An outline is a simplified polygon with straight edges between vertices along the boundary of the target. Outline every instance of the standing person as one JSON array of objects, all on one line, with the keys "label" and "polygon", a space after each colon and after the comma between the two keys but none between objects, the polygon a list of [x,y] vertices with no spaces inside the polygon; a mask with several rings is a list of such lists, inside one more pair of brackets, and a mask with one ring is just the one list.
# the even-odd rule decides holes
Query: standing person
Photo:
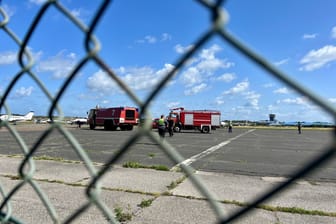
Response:
[{"label": "standing person", "polygon": [[164,138],[165,137],[166,127],[166,122],[164,118],[164,115],[161,115],[160,119],[158,121],[158,131],[161,138]]},{"label": "standing person", "polygon": [[228,131],[230,133],[232,133],[232,122],[231,121],[229,122]]},{"label": "standing person", "polygon": [[168,128],[169,136],[172,137],[174,133],[173,134],[174,123],[175,123],[171,116],[169,116],[167,120],[168,126]]},{"label": "standing person", "polygon": [[298,129],[298,134],[301,134],[302,132],[302,126],[301,122],[298,122],[298,127],[297,125]]},{"label": "standing person", "polygon": [[77,120],[78,128],[81,128],[81,121],[79,120]]}]

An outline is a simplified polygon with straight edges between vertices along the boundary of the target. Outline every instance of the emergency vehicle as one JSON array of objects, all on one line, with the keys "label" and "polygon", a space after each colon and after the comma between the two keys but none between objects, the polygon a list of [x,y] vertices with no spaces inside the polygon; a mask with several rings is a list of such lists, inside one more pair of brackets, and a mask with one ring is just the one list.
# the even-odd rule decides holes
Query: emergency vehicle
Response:
[{"label": "emergency vehicle", "polygon": [[202,132],[203,133],[209,133],[210,131],[220,127],[221,114],[220,111],[214,110],[184,110],[184,108],[180,107],[181,108],[176,108],[170,109],[170,113],[169,115],[174,121],[174,131],[179,132],[183,129],[196,129]]},{"label": "emergency vehicle", "polygon": [[105,130],[115,130],[120,127],[120,130],[132,130],[134,126],[139,124],[139,112],[138,108],[132,107],[113,107],[111,108],[99,108],[91,109],[88,116],[88,122],[90,129],[94,129],[98,126],[103,126]]}]

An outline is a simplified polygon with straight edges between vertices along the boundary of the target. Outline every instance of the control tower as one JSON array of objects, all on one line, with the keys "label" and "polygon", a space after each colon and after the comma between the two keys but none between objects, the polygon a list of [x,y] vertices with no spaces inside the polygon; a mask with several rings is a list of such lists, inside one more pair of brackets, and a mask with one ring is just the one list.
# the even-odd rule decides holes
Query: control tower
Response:
[{"label": "control tower", "polygon": [[275,120],[275,116],[277,115],[273,114],[269,114],[269,120],[272,122],[276,121]]}]

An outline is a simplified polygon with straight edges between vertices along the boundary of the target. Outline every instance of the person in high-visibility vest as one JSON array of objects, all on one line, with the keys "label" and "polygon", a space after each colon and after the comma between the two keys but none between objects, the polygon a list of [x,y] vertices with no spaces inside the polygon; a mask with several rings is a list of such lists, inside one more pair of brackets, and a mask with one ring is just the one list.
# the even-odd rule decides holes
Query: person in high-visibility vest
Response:
[{"label": "person in high-visibility vest", "polygon": [[167,126],[164,115],[161,115],[160,119],[158,121],[158,131],[161,138],[164,138],[165,137],[166,127]]}]

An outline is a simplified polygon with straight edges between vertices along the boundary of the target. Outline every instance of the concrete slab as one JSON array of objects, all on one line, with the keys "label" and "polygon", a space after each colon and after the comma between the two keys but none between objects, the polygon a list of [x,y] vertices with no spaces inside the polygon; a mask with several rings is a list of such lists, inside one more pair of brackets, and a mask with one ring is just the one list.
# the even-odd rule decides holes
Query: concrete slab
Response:
[{"label": "concrete slab", "polygon": [[[218,223],[217,218],[213,212],[210,208],[208,203],[204,200],[197,200],[185,198],[177,197],[165,196],[159,198],[153,202],[152,206],[148,208],[142,210],[142,212],[132,219],[131,223],[141,223],[152,224],[161,223],[166,224],[170,223],[177,224],[205,224]],[[276,223],[277,220],[273,213],[261,210],[256,210],[247,216],[243,217],[236,222],[239,223],[263,223],[267,224],[272,223]],[[223,204],[222,207],[224,210],[232,212],[240,207],[238,207],[233,205]]]},{"label": "concrete slab", "polygon": [[[35,171],[33,175],[34,179],[40,179],[47,180],[51,181],[56,180],[68,183],[77,183],[81,181],[90,177],[89,172],[83,164],[75,163],[67,163],[54,161],[34,160],[33,162],[35,167]],[[19,175],[19,167],[22,162],[22,158],[0,157],[0,169],[2,175]],[[27,164],[27,170],[29,167]]]},{"label": "concrete slab", "polygon": [[[90,201],[85,193],[86,188],[77,186],[77,187],[56,183],[49,183],[37,181],[38,186],[42,189],[55,210],[58,218],[62,222],[65,220],[78,209],[89,201]],[[14,217],[27,223],[42,224],[49,223],[53,223],[53,221],[48,213],[46,208],[37,194],[29,184],[25,184],[13,197],[10,201]],[[130,193],[119,191],[102,190],[100,196],[102,200],[112,212],[115,208],[120,208],[124,214],[129,213],[131,217],[137,213],[140,208],[139,205],[142,201],[151,199],[154,197],[147,195]],[[92,223],[108,223],[101,211],[93,204],[88,210],[83,213],[76,219],[75,223],[83,224]],[[16,180],[10,180],[7,178],[0,177],[0,183],[6,193],[20,182]]]},{"label": "concrete slab", "polygon": [[[196,174],[206,185],[208,190],[209,190],[215,194],[218,200],[224,200],[244,202],[245,203],[250,202],[254,199],[275,186],[279,183],[279,179],[264,179],[254,176],[246,176],[220,173],[198,172]],[[336,183],[316,182],[312,183],[300,181],[291,187],[264,204],[273,206],[290,207],[297,207],[309,210],[318,210],[328,212],[336,212],[336,206]],[[190,180],[186,180],[171,192],[175,195],[189,196],[199,198],[204,198],[192,184]]]},{"label": "concrete slab", "polygon": [[[184,176],[183,173],[174,172],[160,171],[149,169],[135,169],[129,168],[129,169],[118,167],[112,167],[101,180],[102,186],[107,188],[120,189],[132,191],[148,192],[158,194],[168,191],[168,186],[173,182]],[[60,182],[79,184],[88,185],[91,180],[89,172],[83,164],[73,163],[65,163],[53,161],[34,161],[35,169],[33,176],[36,179],[52,181],[56,180]],[[20,158],[16,158],[0,157],[0,169],[2,175],[18,175],[18,169],[22,159]],[[97,171],[103,168],[100,166],[96,166]]]},{"label": "concrete slab", "polygon": [[289,213],[277,212],[276,215],[278,219],[278,223],[295,224],[299,223],[316,224],[314,223],[323,224],[327,224],[336,223],[336,219],[335,217],[317,216],[309,215],[293,214]]},{"label": "concrete slab", "polygon": [[[126,223],[173,223],[177,224],[194,223],[207,224],[219,221],[207,202],[189,180],[185,180],[174,189],[169,191],[172,195],[165,194],[168,190],[167,186],[183,177],[183,173],[151,170],[152,169],[138,169],[114,167],[106,173],[101,180],[101,185],[105,188],[99,193],[99,197],[112,212],[116,208],[121,208],[123,213],[132,216]],[[89,183],[91,177],[83,164],[67,163],[52,161],[35,161],[36,169],[33,177],[44,181],[34,181],[48,197],[58,216],[58,220],[62,222],[90,200],[87,196],[85,185]],[[236,175],[223,173],[201,172],[196,172],[197,177],[199,177],[209,190],[215,194],[218,200],[225,201],[235,201],[243,203],[251,201],[255,196],[286,180],[284,178],[264,177]],[[336,183],[299,181],[279,196],[265,203],[272,206],[291,207],[335,213],[336,209]],[[27,223],[53,223],[44,205],[31,184],[26,184],[14,194],[10,201],[12,206],[13,216]],[[261,209],[257,209],[235,221],[238,223],[336,223],[336,217],[317,216],[268,211]],[[18,167],[22,159],[20,158],[0,157],[0,184],[1,190],[8,194],[21,181],[12,179],[9,175],[16,176]],[[108,223],[102,212],[93,204],[89,209],[76,219],[73,223]],[[226,214],[230,214],[242,208],[234,204],[228,204],[222,203],[222,207]],[[146,207],[139,207],[142,201],[153,201]],[[73,186],[76,182],[80,186]]]},{"label": "concrete slab", "polygon": [[164,171],[160,171],[149,169],[143,169],[121,168],[115,167],[102,178],[101,181],[102,186],[115,189],[120,189],[134,191],[144,192],[155,194],[160,194],[164,192],[168,191],[168,187],[172,182],[177,180],[183,177],[183,173],[172,172]]}]

